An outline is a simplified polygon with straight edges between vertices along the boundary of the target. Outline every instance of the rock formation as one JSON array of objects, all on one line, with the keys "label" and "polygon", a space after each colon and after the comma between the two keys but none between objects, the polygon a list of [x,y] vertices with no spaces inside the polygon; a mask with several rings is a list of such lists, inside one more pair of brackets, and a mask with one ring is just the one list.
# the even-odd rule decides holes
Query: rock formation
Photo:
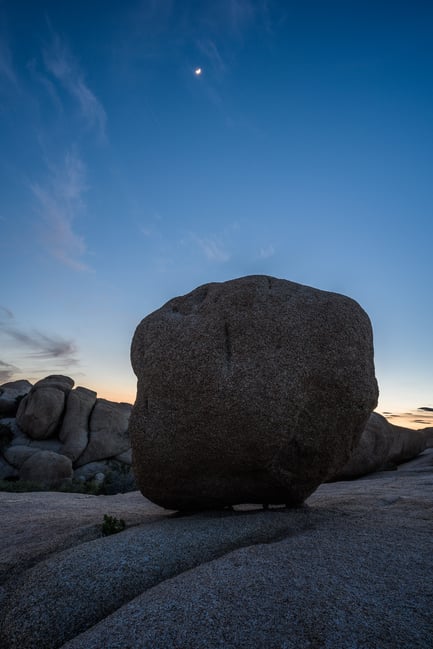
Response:
[{"label": "rock formation", "polygon": [[353,479],[383,469],[393,468],[415,457],[428,448],[433,447],[433,429],[413,430],[391,424],[382,416],[374,412],[370,417],[358,443],[346,465],[333,475],[332,480]]},{"label": "rock formation", "polygon": [[211,508],[243,502],[300,504],[329,476],[336,473],[348,460],[377,401],[377,384],[374,374],[372,333],[369,318],[357,303],[344,296],[265,276],[251,276],[227,282],[202,286],[185,296],[175,298],[141,322],[134,335],[131,351],[132,365],[138,379],[137,399],[130,421],[134,471],[142,493],[156,503],[171,509]]},{"label": "rock formation", "polygon": [[131,404],[113,402],[97,398],[96,392],[83,387],[73,388],[75,382],[69,377],[53,375],[39,381],[33,386],[27,381],[10,382],[0,387],[0,412],[6,412],[9,416],[0,418],[0,479],[13,480],[25,480],[52,488],[57,488],[63,483],[74,478],[80,481],[93,481],[97,474],[107,475],[117,471],[123,475],[130,472],[131,458],[128,426]]}]

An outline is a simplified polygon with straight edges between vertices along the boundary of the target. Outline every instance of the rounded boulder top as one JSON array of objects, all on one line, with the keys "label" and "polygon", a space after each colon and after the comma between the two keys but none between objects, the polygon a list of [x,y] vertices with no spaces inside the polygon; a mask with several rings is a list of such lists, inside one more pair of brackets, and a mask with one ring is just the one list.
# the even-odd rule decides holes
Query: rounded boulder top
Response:
[{"label": "rounded boulder top", "polygon": [[131,362],[137,378],[137,398],[129,421],[134,469],[138,485],[146,497],[167,508],[185,510],[215,508],[241,503],[300,504],[324,481],[347,462],[377,401],[378,391],[374,370],[372,330],[368,316],[355,301],[345,296],[266,276],[248,276],[221,283],[206,284],[183,296],[174,298],[142,320],[136,329],[131,348]]}]

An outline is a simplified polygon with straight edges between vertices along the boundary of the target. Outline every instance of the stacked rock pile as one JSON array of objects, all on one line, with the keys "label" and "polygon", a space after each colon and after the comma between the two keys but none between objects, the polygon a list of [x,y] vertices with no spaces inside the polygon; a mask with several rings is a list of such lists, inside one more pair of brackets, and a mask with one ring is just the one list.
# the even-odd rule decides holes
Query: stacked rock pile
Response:
[{"label": "stacked rock pile", "polygon": [[99,398],[95,391],[82,387],[74,387],[74,381],[69,376],[51,375],[32,385],[29,381],[14,381],[0,386],[0,480],[24,480],[42,484],[51,488],[56,488],[66,481],[77,480],[83,482],[93,480],[103,482],[106,475],[114,470],[127,473],[131,465],[131,452],[128,429],[129,418],[132,406],[126,403],[118,403]]}]

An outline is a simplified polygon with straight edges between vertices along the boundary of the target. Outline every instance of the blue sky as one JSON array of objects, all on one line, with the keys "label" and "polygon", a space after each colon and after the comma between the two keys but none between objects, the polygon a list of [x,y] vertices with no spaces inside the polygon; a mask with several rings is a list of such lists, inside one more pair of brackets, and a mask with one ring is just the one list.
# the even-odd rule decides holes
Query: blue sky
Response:
[{"label": "blue sky", "polygon": [[65,373],[105,397],[133,401],[136,381],[129,364],[129,342],[140,319],[172,297],[210,281],[222,281],[247,274],[264,273],[352,296],[369,312],[374,328],[376,369],[381,392],[379,410],[399,411],[433,405],[433,302],[431,298],[433,217],[433,6],[432,2],[219,0],[195,2],[186,0],[129,0],[106,2],[0,0],[0,269],[0,379],[27,378],[33,381],[50,373]]}]

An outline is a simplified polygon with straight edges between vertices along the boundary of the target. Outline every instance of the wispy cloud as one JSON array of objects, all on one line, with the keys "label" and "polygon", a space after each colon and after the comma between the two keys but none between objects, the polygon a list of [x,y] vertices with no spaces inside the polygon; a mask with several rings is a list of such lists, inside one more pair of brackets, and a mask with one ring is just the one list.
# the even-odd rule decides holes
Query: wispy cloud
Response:
[{"label": "wispy cloud", "polygon": [[260,248],[259,255],[260,259],[267,259],[275,255],[275,248],[270,243],[270,245]]},{"label": "wispy cloud", "polygon": [[197,42],[198,49],[203,56],[208,60],[215,72],[220,75],[224,74],[227,68],[227,66],[214,40],[208,39],[199,39]]},{"label": "wispy cloud", "polygon": [[0,323],[5,317],[8,321],[14,318],[14,315],[12,311],[8,308],[1,305],[0,306]]},{"label": "wispy cloud", "polygon": [[57,34],[53,34],[53,38],[51,46],[43,51],[44,59],[46,68],[51,74],[63,87],[72,97],[78,104],[82,116],[89,126],[96,129],[100,136],[105,139],[106,135],[106,127],[107,117],[104,107],[86,83],[84,75],[66,44],[60,38]]},{"label": "wispy cloud", "polygon": [[222,263],[226,262],[230,259],[230,255],[227,250],[224,244],[221,240],[216,237],[211,237],[203,238],[193,235],[193,239],[205,255],[208,260],[214,262]]},{"label": "wispy cloud", "polygon": [[0,360],[0,383],[4,383],[12,380],[15,375],[21,371],[17,367],[9,363]]},{"label": "wispy cloud", "polygon": [[7,79],[10,83],[16,86],[18,85],[17,78],[14,69],[11,52],[9,47],[5,41],[0,38],[0,76]]},{"label": "wispy cloud", "polygon": [[254,2],[251,0],[226,0],[223,4],[225,5],[227,18],[231,27],[235,31],[240,32],[244,30],[254,18],[259,8],[263,6],[263,2]]},{"label": "wispy cloud", "polygon": [[85,180],[85,168],[80,158],[74,154],[68,152],[60,169],[52,168],[45,183],[31,183],[31,190],[37,202],[37,208],[42,220],[44,241],[53,256],[62,263],[76,270],[82,271],[90,268],[81,260],[86,252],[86,245],[83,238],[74,232],[73,223],[78,214],[84,210],[82,197],[87,188]]},{"label": "wispy cloud", "polygon": [[[79,363],[76,357],[77,349],[75,342],[61,337],[37,331],[26,331],[21,328],[14,322],[10,323],[0,322],[0,331],[10,339],[19,344],[18,346],[27,350],[27,358],[46,360],[56,360],[62,364],[73,365]],[[3,365],[7,365],[11,368],[15,366],[3,362]],[[14,371],[18,370],[15,367]]]}]

